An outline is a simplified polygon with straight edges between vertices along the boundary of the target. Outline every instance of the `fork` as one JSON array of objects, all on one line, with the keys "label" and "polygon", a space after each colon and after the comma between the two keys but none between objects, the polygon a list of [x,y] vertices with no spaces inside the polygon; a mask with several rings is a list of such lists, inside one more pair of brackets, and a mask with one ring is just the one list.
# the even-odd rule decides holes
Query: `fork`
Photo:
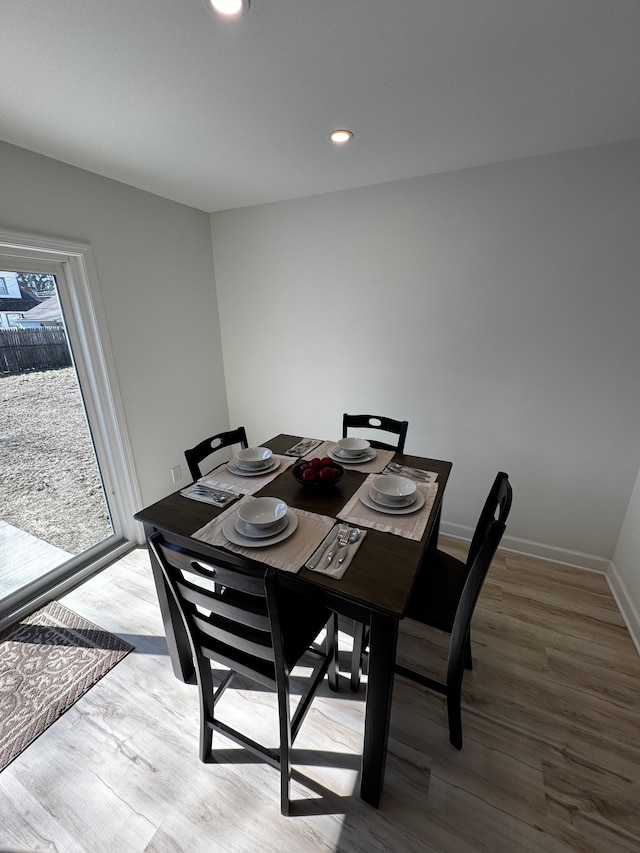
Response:
[{"label": "fork", "polygon": [[219,501],[224,501],[231,500],[235,495],[229,492],[218,491],[206,486],[195,484],[193,490],[195,493],[210,497],[214,500]]},{"label": "fork", "polygon": [[334,557],[340,548],[345,546],[348,544],[350,532],[348,525],[344,525],[339,528],[336,539],[332,547],[326,557],[322,569],[324,571],[329,567]]},{"label": "fork", "polygon": [[419,469],[412,468],[407,466],[403,466],[398,463],[393,462],[389,462],[386,467],[394,473],[401,474],[412,477],[418,480],[425,481],[425,482],[429,480],[429,475]]}]

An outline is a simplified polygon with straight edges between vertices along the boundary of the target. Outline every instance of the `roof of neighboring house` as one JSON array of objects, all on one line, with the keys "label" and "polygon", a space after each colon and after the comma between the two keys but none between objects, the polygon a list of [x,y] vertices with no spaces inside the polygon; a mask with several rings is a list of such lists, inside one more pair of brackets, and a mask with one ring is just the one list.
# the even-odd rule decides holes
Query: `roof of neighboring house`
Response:
[{"label": "roof of neighboring house", "polygon": [[15,312],[26,312],[40,304],[41,300],[33,294],[33,292],[23,285],[19,285],[21,296],[20,298],[4,297],[0,297],[0,311]]},{"label": "roof of neighboring house", "polygon": [[62,320],[62,313],[57,294],[54,294],[41,302],[24,313],[24,319],[38,321],[40,322]]}]

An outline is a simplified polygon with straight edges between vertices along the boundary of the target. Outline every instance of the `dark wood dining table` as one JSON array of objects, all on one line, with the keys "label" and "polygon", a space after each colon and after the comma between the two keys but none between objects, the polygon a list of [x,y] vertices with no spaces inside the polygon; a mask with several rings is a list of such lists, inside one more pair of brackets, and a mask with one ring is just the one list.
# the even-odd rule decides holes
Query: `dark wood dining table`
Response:
[{"label": "dark wood dining table", "polygon": [[[360,793],[362,800],[378,808],[383,785],[390,720],[399,621],[405,617],[409,599],[419,570],[428,570],[428,552],[437,542],[443,495],[452,466],[449,462],[396,453],[392,459],[400,464],[436,472],[438,491],[420,542],[370,528],[343,577],[339,580],[302,567],[298,572],[281,572],[281,582],[313,596],[339,614],[369,624],[369,658]],[[158,529],[170,542],[197,550],[198,542],[192,535],[224,510],[215,506],[184,497],[177,491],[137,513],[134,517],[143,524],[147,538]],[[255,496],[277,496],[295,508],[335,517],[367,477],[365,473],[347,469],[342,479],[331,488],[317,489],[300,485],[289,467],[258,492]],[[151,564],[175,677],[187,682],[193,681],[194,673],[188,642],[174,604],[166,589],[160,568],[150,553]],[[281,455],[303,437],[281,434],[262,444]]]}]

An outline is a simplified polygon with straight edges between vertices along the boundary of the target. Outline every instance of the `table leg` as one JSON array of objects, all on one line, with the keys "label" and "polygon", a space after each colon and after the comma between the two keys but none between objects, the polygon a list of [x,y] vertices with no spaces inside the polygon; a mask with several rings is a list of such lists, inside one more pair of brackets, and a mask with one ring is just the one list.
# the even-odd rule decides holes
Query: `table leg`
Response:
[{"label": "table leg", "polygon": [[366,700],[365,727],[362,764],[361,787],[361,798],[377,809],[383,787],[390,722],[396,652],[398,635],[398,620],[373,612],[371,618],[369,644],[369,664]]}]

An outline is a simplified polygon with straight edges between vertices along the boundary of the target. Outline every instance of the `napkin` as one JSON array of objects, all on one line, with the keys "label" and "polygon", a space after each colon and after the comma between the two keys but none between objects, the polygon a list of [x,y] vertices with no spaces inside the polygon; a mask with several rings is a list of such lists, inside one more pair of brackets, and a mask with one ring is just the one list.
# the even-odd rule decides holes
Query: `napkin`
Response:
[{"label": "napkin", "polygon": [[[342,519],[352,525],[363,526],[390,533],[414,540],[420,540],[424,534],[437,493],[438,487],[437,483],[424,484],[416,482],[416,487],[425,497],[425,504],[421,509],[413,513],[401,514],[384,513],[373,510],[363,504],[359,499],[359,488],[338,514],[338,518]],[[368,489],[376,475],[369,475],[361,488]]]},{"label": "napkin", "polygon": [[416,481],[430,483],[435,482],[437,478],[437,473],[422,469],[404,466],[394,462],[389,462],[382,473],[404,476]]},{"label": "napkin", "polygon": [[322,440],[303,438],[296,444],[284,452],[286,456],[302,457],[311,452],[321,444]]},{"label": "napkin", "polygon": [[181,495],[187,498],[203,502],[219,507],[226,507],[231,501],[235,501],[238,495],[232,494],[225,496],[220,500],[214,499],[213,495],[203,494],[196,491],[196,484],[192,484],[192,485],[180,491]]},{"label": "napkin", "polygon": [[240,501],[228,508],[215,519],[209,522],[193,534],[194,538],[213,546],[224,548],[256,561],[269,565],[281,570],[296,573],[310,557],[335,523],[334,518],[291,507],[298,517],[298,526],[291,536],[279,542],[271,544],[266,541],[259,547],[246,548],[230,542],[224,535],[222,528],[226,520],[237,511],[241,504],[254,499],[250,496],[244,496]]},{"label": "napkin", "polygon": [[216,488],[227,489],[245,495],[253,494],[265,486],[289,467],[295,464],[296,459],[288,457],[280,456],[274,454],[273,458],[280,461],[280,465],[274,470],[259,476],[244,476],[235,474],[229,471],[227,463],[222,464],[199,481],[205,485]]},{"label": "napkin", "polygon": [[[321,558],[315,567],[310,566],[311,558],[305,565],[306,568],[334,578],[339,579],[343,576],[354,557],[363,540],[366,535],[366,531],[360,531],[359,539],[355,542],[350,543],[344,547],[348,548],[347,553],[343,560],[339,565],[337,561],[341,557],[340,550],[327,568],[323,568],[325,561],[326,553],[330,549],[326,547],[334,543],[334,531],[331,530],[314,554],[319,551]],[[353,528],[349,528],[350,535]]]},{"label": "napkin", "polygon": [[[345,470],[353,470],[365,473],[381,473],[383,469],[393,457],[395,453],[394,451],[376,449],[376,455],[374,459],[359,463],[348,463],[344,465]],[[304,459],[309,459],[315,457],[324,457],[329,455],[327,451],[337,445],[335,441],[325,441],[317,448],[312,452],[305,455]]]}]

